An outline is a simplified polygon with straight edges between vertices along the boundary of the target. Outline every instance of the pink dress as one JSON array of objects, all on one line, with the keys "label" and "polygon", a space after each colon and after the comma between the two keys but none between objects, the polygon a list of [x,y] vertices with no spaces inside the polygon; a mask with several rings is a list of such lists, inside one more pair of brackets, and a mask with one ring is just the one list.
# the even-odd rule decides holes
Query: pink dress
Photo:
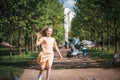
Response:
[{"label": "pink dress", "polygon": [[44,37],[40,39],[41,47],[42,47],[42,51],[40,52],[38,57],[37,58],[37,63],[42,67],[46,68],[51,67],[53,62],[54,54],[53,48],[55,44],[55,39],[51,37]]}]

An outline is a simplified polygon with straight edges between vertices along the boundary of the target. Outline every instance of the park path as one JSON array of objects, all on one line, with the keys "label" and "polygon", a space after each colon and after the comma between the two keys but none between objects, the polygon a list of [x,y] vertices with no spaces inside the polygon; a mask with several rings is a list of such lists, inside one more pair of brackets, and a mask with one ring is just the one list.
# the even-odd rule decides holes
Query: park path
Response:
[{"label": "park path", "polygon": [[[51,73],[50,80],[120,80],[120,69],[109,69],[103,68],[104,65],[92,58],[88,56],[84,58],[81,56],[78,58],[66,58],[66,55],[69,50],[70,49],[65,49],[63,48],[59,50],[61,51],[61,52],[64,57],[64,59],[60,60],[57,54],[55,52],[55,56],[53,65]],[[21,77],[22,80],[37,80],[37,76],[39,72],[39,66],[35,63],[31,63],[31,66],[26,69],[24,69],[24,71]],[[44,71],[43,75],[43,79],[41,80],[45,80],[46,75],[46,71]]]}]

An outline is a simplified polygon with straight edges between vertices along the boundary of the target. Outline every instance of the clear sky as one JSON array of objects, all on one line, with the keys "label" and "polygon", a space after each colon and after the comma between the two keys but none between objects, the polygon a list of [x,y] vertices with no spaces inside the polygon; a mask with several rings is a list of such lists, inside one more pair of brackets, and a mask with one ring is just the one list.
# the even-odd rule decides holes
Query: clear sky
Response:
[{"label": "clear sky", "polygon": [[64,4],[64,8],[68,8],[72,9],[76,1],[77,0],[63,0]]}]

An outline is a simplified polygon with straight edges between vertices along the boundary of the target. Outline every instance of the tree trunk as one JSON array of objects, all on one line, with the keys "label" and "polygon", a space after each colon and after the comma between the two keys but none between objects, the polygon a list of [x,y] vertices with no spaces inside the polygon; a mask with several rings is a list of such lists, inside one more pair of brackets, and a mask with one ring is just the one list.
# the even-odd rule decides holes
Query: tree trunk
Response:
[{"label": "tree trunk", "polygon": [[26,31],[25,42],[25,51],[27,55],[28,53],[28,44],[29,46],[28,41],[28,33]]},{"label": "tree trunk", "polygon": [[31,50],[32,54],[34,50],[34,44],[33,33],[31,31]]},{"label": "tree trunk", "polygon": [[114,17],[114,27],[115,39],[115,52],[114,50],[115,54],[118,50],[118,35],[117,32],[118,34],[117,29],[117,23],[116,25],[117,21],[116,17]]},{"label": "tree trunk", "polygon": [[100,36],[100,32],[98,32],[98,47],[97,45],[99,51],[100,46],[100,42],[101,40]]},{"label": "tree trunk", "polygon": [[93,32],[91,30],[91,42],[93,39]]},{"label": "tree trunk", "polygon": [[107,20],[107,29],[108,27],[107,32],[108,36],[106,37],[108,38],[107,43],[107,53],[109,51],[110,47],[110,26]]},{"label": "tree trunk", "polygon": [[18,55],[21,55],[22,54],[21,45],[21,28],[18,28]]},{"label": "tree trunk", "polygon": [[[96,40],[95,29],[93,32],[93,38],[92,42],[95,44],[96,44]],[[93,48],[96,49],[96,47]]]},{"label": "tree trunk", "polygon": [[104,42],[103,35],[103,31],[101,31],[101,36],[102,48],[102,52],[104,49]]},{"label": "tree trunk", "polygon": [[[12,45],[13,35],[11,32],[10,41],[11,46]],[[12,59],[12,48],[10,48],[10,59]]]}]

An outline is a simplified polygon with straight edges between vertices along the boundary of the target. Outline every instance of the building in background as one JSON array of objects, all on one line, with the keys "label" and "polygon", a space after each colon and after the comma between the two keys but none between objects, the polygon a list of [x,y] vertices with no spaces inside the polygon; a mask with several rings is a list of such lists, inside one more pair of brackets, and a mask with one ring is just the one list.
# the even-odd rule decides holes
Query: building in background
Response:
[{"label": "building in background", "polygon": [[70,28],[71,28],[71,23],[72,19],[75,15],[75,14],[71,9],[67,8],[65,8],[64,11],[65,18],[64,19],[64,23],[65,35],[65,41],[68,41]]}]

